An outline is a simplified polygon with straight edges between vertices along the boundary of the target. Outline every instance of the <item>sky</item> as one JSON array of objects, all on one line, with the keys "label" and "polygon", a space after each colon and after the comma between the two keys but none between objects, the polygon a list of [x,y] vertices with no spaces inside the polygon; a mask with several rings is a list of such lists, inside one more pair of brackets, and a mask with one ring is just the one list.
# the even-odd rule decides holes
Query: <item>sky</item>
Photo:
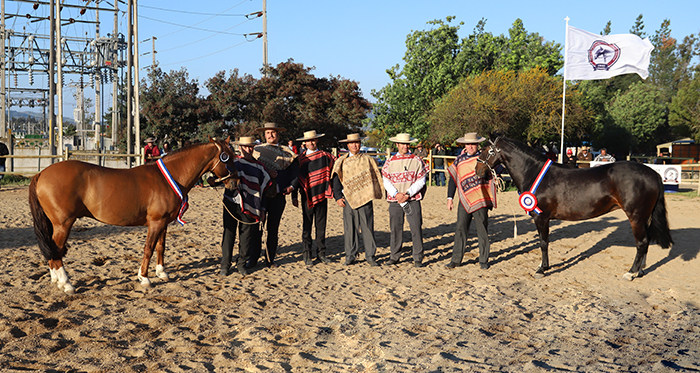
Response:
[{"label": "sky", "polygon": [[[274,65],[291,59],[313,69],[312,73],[318,77],[334,76],[357,81],[365,99],[376,102],[371,93],[391,83],[386,70],[402,62],[406,49],[406,37],[414,31],[430,29],[429,21],[454,16],[453,26],[461,22],[460,37],[467,37],[482,18],[486,19],[486,31],[495,35],[506,34],[516,19],[521,18],[527,31],[539,33],[545,40],[565,44],[565,17],[569,17],[572,26],[598,34],[610,20],[613,34],[628,33],[638,16],[642,13],[647,36],[653,35],[665,18],[671,21],[672,36],[681,41],[687,35],[700,33],[700,0],[672,0],[663,2],[648,0],[609,0],[604,2],[547,0],[520,1],[368,0],[339,1],[327,0],[267,0],[268,63]],[[188,0],[138,0],[138,32],[141,75],[145,75],[146,68],[152,64],[152,37],[155,37],[156,60],[164,71],[186,69],[190,79],[199,81],[202,95],[207,95],[204,82],[220,71],[230,72],[234,69],[259,79],[263,62],[263,39],[253,35],[263,31],[263,17],[245,16],[263,10],[263,0],[196,1]],[[15,30],[48,34],[47,22],[28,22],[24,17],[14,17],[6,20],[6,27]],[[77,22],[61,28],[64,35],[94,37],[94,24]],[[32,10],[32,4],[6,1],[6,13],[41,15],[47,6]],[[101,35],[113,31],[113,14],[100,11]],[[78,9],[64,9],[61,17],[95,21],[95,12],[80,15]],[[120,32],[126,33],[126,14],[119,13]],[[113,2],[101,0],[100,7],[112,8]],[[43,77],[35,78],[35,86],[47,83]],[[67,78],[66,83],[79,79],[73,76]],[[71,90],[67,90],[66,100],[70,102]],[[77,0],[67,0],[66,3],[79,4]]]}]

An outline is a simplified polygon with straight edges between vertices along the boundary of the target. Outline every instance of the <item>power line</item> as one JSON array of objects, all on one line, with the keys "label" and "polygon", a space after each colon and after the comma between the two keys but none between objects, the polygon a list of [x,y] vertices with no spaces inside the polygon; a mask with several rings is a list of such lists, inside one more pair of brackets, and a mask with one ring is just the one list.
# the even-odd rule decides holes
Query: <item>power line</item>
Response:
[{"label": "power line", "polygon": [[238,14],[208,13],[204,13],[187,11],[170,9],[155,7],[144,5],[139,5],[140,7],[163,11],[167,11],[177,13],[188,14],[199,15],[222,16],[227,16],[244,17],[247,15],[245,14]]},{"label": "power line", "polygon": [[167,66],[171,65],[184,63],[196,60],[214,55],[225,51],[241,45],[247,42],[251,41],[252,40],[247,40],[242,42],[226,48],[209,54],[194,58],[182,61],[171,63],[161,65],[163,66]]},{"label": "power line", "polygon": [[[241,25],[248,22],[250,20],[246,20],[230,28],[213,35],[182,45],[166,49],[159,51],[161,53],[177,49],[197,43],[201,42],[202,41],[216,36],[228,30],[232,29]],[[242,34],[243,36],[247,36],[247,34]],[[237,35],[241,35],[239,34],[234,34]]]},{"label": "power line", "polygon": [[140,15],[139,14],[139,18],[149,19],[150,20],[176,26],[183,27],[183,29],[167,34],[159,36],[157,38],[162,38],[183,30],[184,29],[191,29],[201,31],[209,32],[217,34],[223,34],[239,36],[243,36],[245,34],[228,33],[224,31],[219,31],[200,28],[175,23],[161,20]]}]

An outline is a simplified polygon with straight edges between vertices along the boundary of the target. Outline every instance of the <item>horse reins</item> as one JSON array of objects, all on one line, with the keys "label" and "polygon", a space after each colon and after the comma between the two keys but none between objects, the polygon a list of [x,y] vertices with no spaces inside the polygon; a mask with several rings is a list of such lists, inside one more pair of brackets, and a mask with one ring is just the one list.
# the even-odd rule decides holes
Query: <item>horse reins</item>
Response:
[{"label": "horse reins", "polygon": [[[503,191],[505,190],[505,185],[503,180],[489,164],[488,161],[492,156],[496,157],[496,154],[501,152],[501,149],[496,146],[496,144],[500,138],[500,135],[495,141],[489,140],[490,144],[489,148],[487,152],[486,160],[481,160],[479,156],[476,161],[483,164],[488,168],[492,175],[497,185],[498,190]],[[514,238],[517,238],[517,222],[515,212],[513,208],[509,205],[513,216],[514,222]]]}]

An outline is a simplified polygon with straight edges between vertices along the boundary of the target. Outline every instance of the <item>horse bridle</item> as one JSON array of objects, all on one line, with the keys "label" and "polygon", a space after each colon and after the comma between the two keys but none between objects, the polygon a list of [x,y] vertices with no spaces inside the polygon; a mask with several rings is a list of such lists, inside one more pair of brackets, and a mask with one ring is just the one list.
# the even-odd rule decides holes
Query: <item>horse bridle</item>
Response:
[{"label": "horse bridle", "polygon": [[[222,151],[222,149],[220,145],[216,142],[214,142],[214,143],[217,148],[219,152],[219,156],[216,162],[212,167],[210,171],[211,172],[216,176],[217,176],[215,172],[214,171],[219,164],[220,162],[227,163],[230,158],[230,157],[226,152]],[[233,175],[230,171],[228,167],[226,167],[228,174],[225,176],[215,179],[215,182],[218,183],[228,179],[232,177]]]},{"label": "horse bridle", "polygon": [[489,148],[487,152],[486,160],[481,160],[479,156],[479,158],[477,158],[477,162],[485,164],[489,169],[489,170],[493,171],[492,167],[489,165],[488,161],[492,156],[495,157],[501,150],[496,145],[500,138],[500,137],[501,136],[497,137],[495,141],[493,141],[489,139],[490,144]]}]

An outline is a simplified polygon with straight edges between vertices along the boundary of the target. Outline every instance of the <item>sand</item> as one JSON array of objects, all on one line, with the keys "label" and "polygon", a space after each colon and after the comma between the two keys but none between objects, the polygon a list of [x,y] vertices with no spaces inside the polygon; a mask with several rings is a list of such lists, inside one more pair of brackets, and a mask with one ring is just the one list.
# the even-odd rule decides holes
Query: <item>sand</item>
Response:
[{"label": "sand", "polygon": [[[237,272],[223,278],[219,274],[222,205],[221,190],[206,188],[192,190],[186,226],[169,225],[165,268],[172,280],[165,282],[156,278],[153,261],[149,272],[154,288],[144,290],[136,279],[146,233],[145,227],[113,227],[86,218],[75,223],[65,266],[77,293],[69,297],[50,283],[48,268],[39,252],[28,207],[26,186],[0,189],[0,353],[0,371],[170,372],[235,371],[270,372],[308,372],[605,371],[696,371],[700,369],[700,259],[700,199],[666,195],[674,244],[670,250],[650,245],[647,274],[630,282],[621,277],[630,268],[635,252],[630,226],[621,210],[585,222],[552,222],[550,252],[551,269],[542,280],[532,276],[540,261],[539,242],[532,219],[520,211],[514,192],[499,194],[499,208],[490,213],[491,269],[482,271],[477,262],[478,251],[473,227],[464,265],[452,270],[445,268],[451,254],[457,212],[445,209],[445,187],[431,187],[423,204],[426,268],[413,268],[410,235],[406,230],[402,262],[396,266],[370,267],[363,259],[351,266],[344,266],[342,209],[330,203],[327,242],[333,263],[306,266],[301,259],[301,211],[288,203],[281,227],[278,269],[259,268],[243,278]],[[388,260],[389,236],[387,202],[374,201],[379,264]]]}]

